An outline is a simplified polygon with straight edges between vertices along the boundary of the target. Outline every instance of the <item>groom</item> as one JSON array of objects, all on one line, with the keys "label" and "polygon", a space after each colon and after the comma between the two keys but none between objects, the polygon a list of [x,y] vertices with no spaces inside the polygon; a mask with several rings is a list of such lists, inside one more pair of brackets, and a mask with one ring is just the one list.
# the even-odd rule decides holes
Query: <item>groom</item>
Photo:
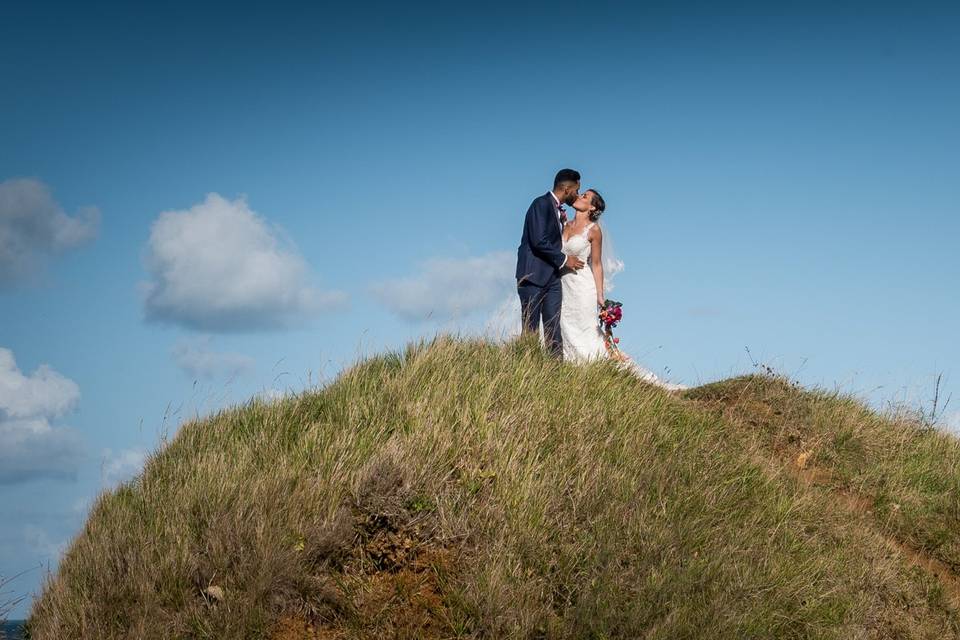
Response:
[{"label": "groom", "polygon": [[562,300],[562,291],[560,281],[560,270],[566,268],[577,270],[584,266],[584,262],[575,256],[566,256],[562,251],[562,229],[567,216],[563,205],[572,205],[577,197],[580,186],[580,173],[571,169],[562,169],[556,175],[552,190],[533,200],[526,214],[518,255],[516,275],[524,331],[536,333],[542,319],[544,330],[544,337],[548,350],[557,357],[562,357],[562,341],[560,327],[560,315]]}]

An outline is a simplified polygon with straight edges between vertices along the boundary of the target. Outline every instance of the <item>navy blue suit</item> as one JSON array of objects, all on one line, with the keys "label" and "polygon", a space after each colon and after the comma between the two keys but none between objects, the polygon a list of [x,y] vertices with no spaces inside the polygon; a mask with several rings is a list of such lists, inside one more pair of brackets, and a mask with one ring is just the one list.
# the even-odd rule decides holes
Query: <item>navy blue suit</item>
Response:
[{"label": "navy blue suit", "polygon": [[559,322],[562,297],[560,282],[560,272],[567,258],[562,251],[562,233],[556,204],[553,195],[549,192],[533,200],[527,212],[518,252],[516,275],[522,312],[524,331],[537,332],[541,319],[544,327],[544,337],[548,349],[558,357],[562,355],[562,341]]}]

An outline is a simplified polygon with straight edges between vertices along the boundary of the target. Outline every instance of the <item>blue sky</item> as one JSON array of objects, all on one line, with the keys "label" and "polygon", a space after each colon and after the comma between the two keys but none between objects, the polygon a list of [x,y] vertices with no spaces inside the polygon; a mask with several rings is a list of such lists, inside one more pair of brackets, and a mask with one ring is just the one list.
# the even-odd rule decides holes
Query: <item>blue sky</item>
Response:
[{"label": "blue sky", "polygon": [[[562,166],[576,167],[606,198],[605,225],[626,265],[614,292],[626,305],[621,344],[648,367],[676,381],[695,384],[751,370],[750,354],[805,382],[855,392],[879,406],[894,400],[928,404],[941,372],[944,394],[958,397],[942,419],[960,429],[959,257],[960,219],[960,35],[960,10],[955,3],[808,3],[794,9],[764,4],[666,3],[659,5],[488,4],[470,9],[419,3],[311,7],[167,4],[149,9],[126,4],[58,5],[43,2],[4,7],[0,28],[0,347],[0,479],[0,575],[54,565],[96,493],[135,473],[142,455],[185,419],[260,393],[274,394],[328,379],[358,357],[448,328],[477,332],[510,296],[510,277],[524,211]],[[14,584],[21,593],[36,590],[44,570],[33,570]]]}]

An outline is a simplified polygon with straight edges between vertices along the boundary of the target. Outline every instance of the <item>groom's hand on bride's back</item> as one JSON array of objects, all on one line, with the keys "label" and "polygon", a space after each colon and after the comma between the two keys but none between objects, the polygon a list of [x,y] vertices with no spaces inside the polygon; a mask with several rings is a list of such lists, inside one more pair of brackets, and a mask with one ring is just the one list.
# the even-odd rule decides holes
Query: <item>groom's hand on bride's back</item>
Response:
[{"label": "groom's hand on bride's back", "polygon": [[566,261],[563,266],[566,268],[569,268],[575,271],[583,268],[584,264],[582,260],[575,256],[567,256]]}]

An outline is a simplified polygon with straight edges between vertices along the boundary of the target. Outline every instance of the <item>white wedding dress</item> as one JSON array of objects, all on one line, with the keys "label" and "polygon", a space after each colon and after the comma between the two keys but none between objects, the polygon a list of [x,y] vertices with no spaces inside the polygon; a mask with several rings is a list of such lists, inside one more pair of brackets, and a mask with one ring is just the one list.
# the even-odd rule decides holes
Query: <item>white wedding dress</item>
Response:
[{"label": "white wedding dress", "polygon": [[[595,279],[590,265],[591,245],[588,236],[595,223],[591,223],[580,233],[573,235],[562,243],[562,250],[567,256],[574,255],[584,262],[584,267],[576,271],[565,269],[561,275],[562,299],[560,322],[564,361],[579,363],[609,357],[598,320],[597,292]],[[671,391],[682,390],[685,386],[667,383],[629,358],[620,364],[642,380]]]},{"label": "white wedding dress", "polygon": [[566,269],[561,275],[562,299],[560,322],[564,361],[583,362],[607,357],[603,334],[598,324],[597,290],[593,273],[589,265],[591,250],[591,245],[588,237],[590,230],[595,226],[592,222],[581,233],[572,235],[569,239],[563,241],[562,250],[568,256],[576,256],[585,263],[584,267],[576,271]]}]

